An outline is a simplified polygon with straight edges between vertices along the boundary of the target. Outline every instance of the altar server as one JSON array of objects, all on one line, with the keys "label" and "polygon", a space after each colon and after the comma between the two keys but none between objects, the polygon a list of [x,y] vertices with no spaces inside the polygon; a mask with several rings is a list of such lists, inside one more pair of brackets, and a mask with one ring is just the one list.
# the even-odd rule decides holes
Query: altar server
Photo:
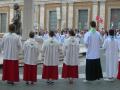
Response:
[{"label": "altar server", "polygon": [[61,33],[57,32],[56,31],[55,38],[60,44],[60,39],[61,41],[60,37],[60,34]]},{"label": "altar server", "polygon": [[60,40],[61,45],[64,43],[65,37],[64,33],[65,32],[61,31]]},{"label": "altar server", "polygon": [[36,41],[40,44],[43,44],[43,39],[40,31],[38,35],[37,33],[34,37]]},{"label": "altar server", "polygon": [[4,58],[3,65],[3,72],[2,79],[3,81],[7,81],[8,84],[14,84],[14,82],[18,82],[19,80],[19,70],[18,63],[19,65],[19,60],[18,55],[19,57],[19,52],[22,47],[21,41],[18,35],[16,34],[15,33],[15,26],[12,24],[10,24],[9,27],[9,33],[5,34],[3,37],[1,46],[3,51],[3,60]]},{"label": "altar server", "polygon": [[44,34],[43,39],[44,41],[48,39],[49,37],[48,31],[47,30]]},{"label": "altar server", "polygon": [[35,35],[35,37],[34,37],[36,41],[37,41],[39,45],[39,49],[40,51],[38,59],[41,60],[42,59],[41,50],[43,43],[44,42],[40,31],[39,34],[40,35]]},{"label": "altar server", "polygon": [[73,79],[76,78],[78,78],[78,70],[79,56],[79,43],[76,38],[75,35],[74,31],[72,30],[70,31],[69,32],[69,38],[65,40],[64,47],[63,51],[64,49],[64,54],[65,58],[64,56],[64,62],[62,70],[62,78],[68,78],[69,79],[69,83],[72,84],[73,83]]},{"label": "altar server", "polygon": [[103,46],[104,50],[105,49],[106,63],[106,69],[107,79],[104,79],[110,81],[116,78],[117,77],[117,73],[118,69],[117,71],[118,67],[118,60],[119,46],[118,40],[115,38],[115,34],[114,30],[109,30],[109,35],[105,40]]},{"label": "altar server", "polygon": [[60,45],[59,44],[56,40],[57,39],[54,39],[55,34],[53,33],[55,32],[51,31],[49,32],[49,36],[50,36],[48,40],[47,40],[43,43],[42,52],[43,50],[44,61],[43,68],[42,77],[43,79],[47,79],[48,81],[46,82],[50,84],[53,83],[53,80],[57,80],[58,78],[58,67],[60,52],[59,54],[60,49]]},{"label": "altar server", "polygon": [[27,81],[26,82],[26,84],[31,84],[29,83],[33,84],[35,84],[33,83],[37,81],[37,63],[38,59],[39,51],[38,43],[35,41],[34,36],[35,35],[34,32],[30,32],[29,35],[29,39],[26,41],[25,41],[23,49],[24,51],[24,71],[23,80]]},{"label": "altar server", "polygon": [[101,66],[100,59],[100,49],[102,42],[102,38],[99,32],[97,31],[96,30],[96,22],[92,21],[91,20],[90,26],[91,24],[91,29],[85,34],[84,38],[84,42],[86,46],[87,50],[86,55],[86,80],[84,80],[85,82],[87,81],[100,80],[98,79],[103,78]]}]

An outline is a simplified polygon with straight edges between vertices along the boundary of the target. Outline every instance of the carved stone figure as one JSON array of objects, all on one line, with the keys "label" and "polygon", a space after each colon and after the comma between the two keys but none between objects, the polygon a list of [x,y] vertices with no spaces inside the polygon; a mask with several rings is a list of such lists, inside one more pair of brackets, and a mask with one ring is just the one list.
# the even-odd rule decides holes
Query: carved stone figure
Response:
[{"label": "carved stone figure", "polygon": [[14,11],[13,24],[14,24],[16,28],[14,29],[16,29],[15,32],[16,34],[21,35],[22,33],[22,31],[21,24],[22,26],[21,21],[21,13],[20,8],[18,4],[14,4]]}]

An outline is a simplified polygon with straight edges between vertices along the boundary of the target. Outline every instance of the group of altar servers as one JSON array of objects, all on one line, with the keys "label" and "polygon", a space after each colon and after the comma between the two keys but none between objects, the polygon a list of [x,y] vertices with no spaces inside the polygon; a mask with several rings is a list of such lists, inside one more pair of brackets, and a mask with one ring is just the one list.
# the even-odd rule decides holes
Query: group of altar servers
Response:
[{"label": "group of altar servers", "polygon": [[[40,51],[44,61],[43,63],[42,74],[42,79],[46,79],[48,84],[54,84],[53,80],[57,80],[59,75],[58,70],[59,60],[61,52],[61,44],[55,39],[55,35],[54,31],[50,31],[49,34],[49,38],[43,42],[41,38],[35,38],[35,33],[31,31],[29,34],[29,38],[25,41],[23,45],[22,45],[20,37],[14,33],[15,31],[15,27],[12,23],[9,26],[9,33],[5,34],[2,39],[2,43],[1,41],[0,46],[2,48],[4,61],[3,62],[3,72],[2,79],[3,81],[7,81],[8,84],[10,84],[14,85],[14,83],[19,81],[19,51],[22,50],[24,54],[24,58],[23,63],[24,61],[23,76],[23,80],[26,81],[26,84],[34,84],[37,80],[37,63]],[[109,36],[103,41],[102,37],[98,31],[96,31],[96,22],[92,21],[91,21],[90,25],[91,27],[89,31],[85,34],[84,38],[84,42],[87,49],[86,56],[86,70],[85,68],[86,77],[85,82],[90,81],[98,80],[102,78],[103,78],[102,70],[101,66],[100,57],[100,49],[102,46],[105,51],[106,61],[106,70],[107,78],[104,80],[110,81],[114,80],[116,78],[120,79],[120,64],[118,61],[118,55],[120,47],[119,44],[119,40],[115,38],[114,34],[115,36],[114,30],[110,30],[109,32]],[[62,78],[68,79],[70,84],[74,83],[73,82],[73,79],[78,78],[79,78],[79,65],[78,65],[80,61],[79,55],[79,51],[80,49],[78,40],[75,37],[75,33],[72,29],[69,32],[69,37],[65,40],[63,45],[62,45],[64,57],[63,65],[62,70]],[[43,43],[42,47],[39,43]]]},{"label": "group of altar servers", "polygon": [[[26,84],[35,84],[33,83],[37,81],[37,64],[39,53],[42,52],[42,55],[44,60],[42,74],[42,79],[46,79],[48,84],[52,84],[53,82],[53,80],[57,80],[58,78],[58,67],[60,54],[61,48],[61,44],[53,37],[55,37],[55,33],[52,31],[49,32],[49,38],[43,42],[42,49],[41,49],[39,45],[42,41],[40,38],[33,38],[35,37],[35,33],[31,31],[29,34],[29,39],[26,40],[22,46],[22,44],[20,36],[19,36],[14,33],[15,28],[13,24],[12,24],[10,25],[9,26],[9,32],[4,35],[0,44],[1,49],[2,47],[3,55],[3,60],[4,58],[3,65],[3,72],[2,79],[3,81],[7,81],[8,84],[10,84],[14,85],[14,83],[19,81],[19,51],[22,50],[24,55],[24,60],[23,76],[23,80],[26,81]],[[77,41],[74,36],[76,36],[75,35],[74,31],[69,31],[69,33],[70,37],[65,41],[64,51],[65,57],[62,74],[63,79],[64,78],[70,78],[69,82],[72,83],[72,78],[78,78],[78,68],[79,50],[79,45],[77,42]],[[73,54],[76,53],[76,55]],[[67,59],[68,57],[69,59],[69,60]],[[74,57],[74,61],[73,59]]]}]

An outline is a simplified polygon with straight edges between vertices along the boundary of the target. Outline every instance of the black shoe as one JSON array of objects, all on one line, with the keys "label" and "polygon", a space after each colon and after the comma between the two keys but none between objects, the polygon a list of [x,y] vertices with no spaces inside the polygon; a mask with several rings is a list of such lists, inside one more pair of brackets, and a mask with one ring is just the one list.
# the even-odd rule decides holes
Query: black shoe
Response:
[{"label": "black shoe", "polygon": [[34,82],[31,82],[32,85],[34,85]]},{"label": "black shoe", "polygon": [[10,81],[7,81],[7,85],[8,84],[14,85],[14,82]]},{"label": "black shoe", "polygon": [[29,82],[27,80],[26,85],[29,85]]},{"label": "black shoe", "polygon": [[49,85],[53,85],[55,83],[51,80],[48,80],[47,83]]},{"label": "black shoe", "polygon": [[73,80],[69,80],[69,84],[73,84]]}]

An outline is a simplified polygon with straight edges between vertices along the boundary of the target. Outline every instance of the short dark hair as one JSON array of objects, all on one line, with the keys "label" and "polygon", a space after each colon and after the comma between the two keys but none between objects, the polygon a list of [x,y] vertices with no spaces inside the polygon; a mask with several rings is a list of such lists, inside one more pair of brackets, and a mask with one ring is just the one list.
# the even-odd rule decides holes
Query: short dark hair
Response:
[{"label": "short dark hair", "polygon": [[114,29],[110,29],[109,31],[109,35],[112,36],[116,35],[115,34],[115,30]]},{"label": "short dark hair", "polygon": [[55,36],[55,35],[54,31],[49,31],[49,36],[51,37]]},{"label": "short dark hair", "polygon": [[75,32],[72,30],[70,30],[69,33],[70,36],[75,36]]},{"label": "short dark hair", "polygon": [[90,24],[91,27],[96,28],[96,22],[95,21],[91,21]]},{"label": "short dark hair", "polygon": [[32,30],[29,34],[30,39],[31,38],[34,38],[35,34]]},{"label": "short dark hair", "polygon": [[38,33],[40,37],[42,34],[41,32]]},{"label": "short dark hair", "polygon": [[9,32],[14,33],[15,31],[15,25],[14,24],[10,24],[9,27]]}]

